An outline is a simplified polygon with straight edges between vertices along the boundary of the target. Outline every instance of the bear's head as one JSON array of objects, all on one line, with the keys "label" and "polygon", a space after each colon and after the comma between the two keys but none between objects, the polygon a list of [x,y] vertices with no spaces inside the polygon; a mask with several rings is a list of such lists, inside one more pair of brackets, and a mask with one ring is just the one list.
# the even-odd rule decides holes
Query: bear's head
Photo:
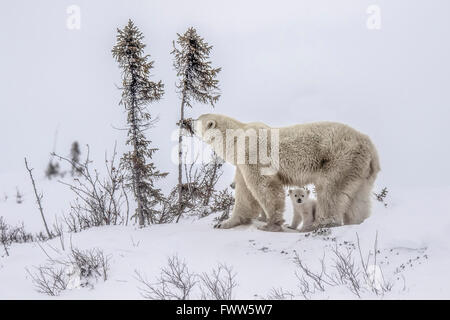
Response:
[{"label": "bear's head", "polygon": [[194,134],[205,142],[209,144],[214,143],[214,140],[219,139],[225,140],[227,130],[232,129],[238,129],[242,128],[243,124],[236,120],[227,116],[219,114],[203,114],[197,119],[191,121],[191,126],[194,132]]},{"label": "bear's head", "polygon": [[[203,141],[210,145],[217,155],[226,161],[225,155],[228,154],[226,149],[227,145],[226,140],[227,134],[231,128],[234,130],[243,128],[242,123],[232,118],[218,114],[203,114],[198,119],[192,120],[190,125],[195,136],[199,137]],[[230,143],[229,147],[234,147]]]},{"label": "bear's head", "polygon": [[226,116],[218,114],[203,114],[197,119],[192,121],[192,127],[194,134],[206,142],[211,144],[211,138],[218,134],[222,134],[224,138],[227,129],[238,129],[240,126],[236,120]]},{"label": "bear's head", "polygon": [[309,197],[311,191],[304,188],[296,188],[298,189],[293,189],[289,190],[289,195],[293,204],[301,204],[305,202]]}]

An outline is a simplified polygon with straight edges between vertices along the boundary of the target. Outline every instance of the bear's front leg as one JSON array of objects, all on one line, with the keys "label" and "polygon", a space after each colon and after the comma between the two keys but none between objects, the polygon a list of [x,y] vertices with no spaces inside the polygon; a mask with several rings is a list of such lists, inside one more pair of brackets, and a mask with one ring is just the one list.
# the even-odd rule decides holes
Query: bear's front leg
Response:
[{"label": "bear's front leg", "polygon": [[214,228],[227,229],[229,229],[242,224],[246,224],[250,222],[250,219],[246,219],[237,215],[233,214],[232,215],[229,219],[225,220],[227,221],[220,222],[215,225],[214,224]]},{"label": "bear's front leg", "polygon": [[242,224],[246,224],[250,222],[252,218],[256,218],[261,211],[263,211],[261,207],[247,187],[244,179],[239,169],[240,168],[236,168],[235,179],[234,178],[235,186],[235,202],[231,216],[228,220],[219,223],[215,225],[215,228],[228,229]]},{"label": "bear's front leg", "polygon": [[268,224],[258,227],[259,230],[271,232],[281,232],[282,230],[282,228],[281,224],[272,224],[266,223]]},{"label": "bear's front leg", "polygon": [[243,165],[239,167],[248,189],[259,204],[267,217],[267,221],[266,225],[259,227],[259,230],[277,232],[282,231],[282,225],[284,221],[283,216],[285,201],[285,194],[282,183],[276,175],[262,175],[257,165]]}]

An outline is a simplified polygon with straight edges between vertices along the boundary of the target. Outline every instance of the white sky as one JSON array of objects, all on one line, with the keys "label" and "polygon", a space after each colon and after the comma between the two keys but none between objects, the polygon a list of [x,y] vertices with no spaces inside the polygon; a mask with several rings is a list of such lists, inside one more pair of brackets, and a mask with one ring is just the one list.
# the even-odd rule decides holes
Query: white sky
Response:
[{"label": "white sky", "polygon": [[[444,0],[328,1],[92,1],[3,1],[0,7],[1,76],[0,81],[0,177],[16,173],[24,174],[23,157],[28,156],[33,166],[43,172],[53,147],[54,133],[58,128],[57,153],[68,154],[72,140],[90,144],[95,156],[101,159],[106,149],[111,150],[115,140],[123,151],[124,133],[113,128],[124,126],[125,114],[118,105],[120,94],[115,85],[120,83],[120,72],[110,52],[115,42],[116,27],[123,27],[131,17],[145,35],[146,51],[155,60],[154,79],[165,82],[166,94],[161,102],[151,106],[151,114],[159,115],[160,123],[147,134],[160,149],[155,158],[158,166],[171,174],[167,182],[176,183],[175,165],[169,160],[174,143],[171,138],[179,112],[179,101],[175,89],[175,73],[172,66],[171,45],[176,36],[192,25],[213,47],[212,64],[223,68],[219,78],[223,94],[215,110],[243,121],[262,121],[274,126],[323,120],[344,122],[371,136],[379,151],[383,170],[378,182],[385,185],[398,184],[422,186],[448,185],[450,180],[450,152],[447,139],[450,135],[450,61],[450,2]],[[66,8],[73,3],[81,8],[81,30],[69,30],[66,26]],[[380,5],[381,13],[381,30],[368,30],[366,8],[372,4]],[[211,112],[211,107],[199,105],[189,115],[197,117],[200,113]]]}]

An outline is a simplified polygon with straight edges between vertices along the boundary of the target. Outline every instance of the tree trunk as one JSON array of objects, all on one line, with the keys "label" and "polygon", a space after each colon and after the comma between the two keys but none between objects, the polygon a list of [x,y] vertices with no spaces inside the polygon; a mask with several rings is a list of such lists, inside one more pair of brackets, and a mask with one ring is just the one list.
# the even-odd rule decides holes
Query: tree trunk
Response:
[{"label": "tree trunk", "polygon": [[137,128],[133,129],[134,151],[134,157],[133,162],[134,170],[133,168],[134,174],[135,194],[138,205],[137,210],[139,222],[139,226],[141,227],[145,226],[145,222],[142,203],[141,176],[140,178],[139,168],[137,168],[137,160],[136,160],[138,156],[137,143],[137,134],[136,129]]},{"label": "tree trunk", "polygon": [[207,194],[205,199],[203,205],[209,205],[209,204],[213,189],[214,189],[214,180],[216,179],[217,169],[217,160],[218,159],[214,158],[213,163],[213,172],[210,178],[210,180],[207,186]]},{"label": "tree trunk", "polygon": [[133,160],[132,158],[133,166],[133,181],[136,200],[138,205],[137,210],[139,225],[141,227],[145,226],[145,221],[143,211],[142,197],[141,182],[141,178],[139,170],[137,163],[138,156],[138,137],[137,139],[138,129],[136,111],[137,106],[136,105],[135,91],[136,79],[137,75],[132,72],[132,82],[130,88],[132,98],[131,103],[132,112],[131,127],[133,143]]},{"label": "tree trunk", "polygon": [[178,216],[176,222],[178,223],[182,213],[182,160],[182,156],[183,152],[182,147],[182,138],[183,138],[182,134],[183,128],[182,126],[184,118],[184,116],[185,94],[183,93],[180,116],[179,129],[178,151],[178,205]]}]

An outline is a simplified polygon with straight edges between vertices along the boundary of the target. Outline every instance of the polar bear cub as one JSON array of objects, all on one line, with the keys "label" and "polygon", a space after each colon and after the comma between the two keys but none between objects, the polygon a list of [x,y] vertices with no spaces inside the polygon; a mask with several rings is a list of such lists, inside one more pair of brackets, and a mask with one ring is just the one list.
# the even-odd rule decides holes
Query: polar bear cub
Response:
[{"label": "polar bear cub", "polygon": [[316,215],[316,200],[311,198],[310,197],[310,190],[303,188],[296,188],[298,189],[289,190],[289,195],[291,199],[293,206],[294,211],[293,216],[292,224],[288,227],[296,230],[301,221],[303,223],[301,231],[308,231],[314,223]]}]

